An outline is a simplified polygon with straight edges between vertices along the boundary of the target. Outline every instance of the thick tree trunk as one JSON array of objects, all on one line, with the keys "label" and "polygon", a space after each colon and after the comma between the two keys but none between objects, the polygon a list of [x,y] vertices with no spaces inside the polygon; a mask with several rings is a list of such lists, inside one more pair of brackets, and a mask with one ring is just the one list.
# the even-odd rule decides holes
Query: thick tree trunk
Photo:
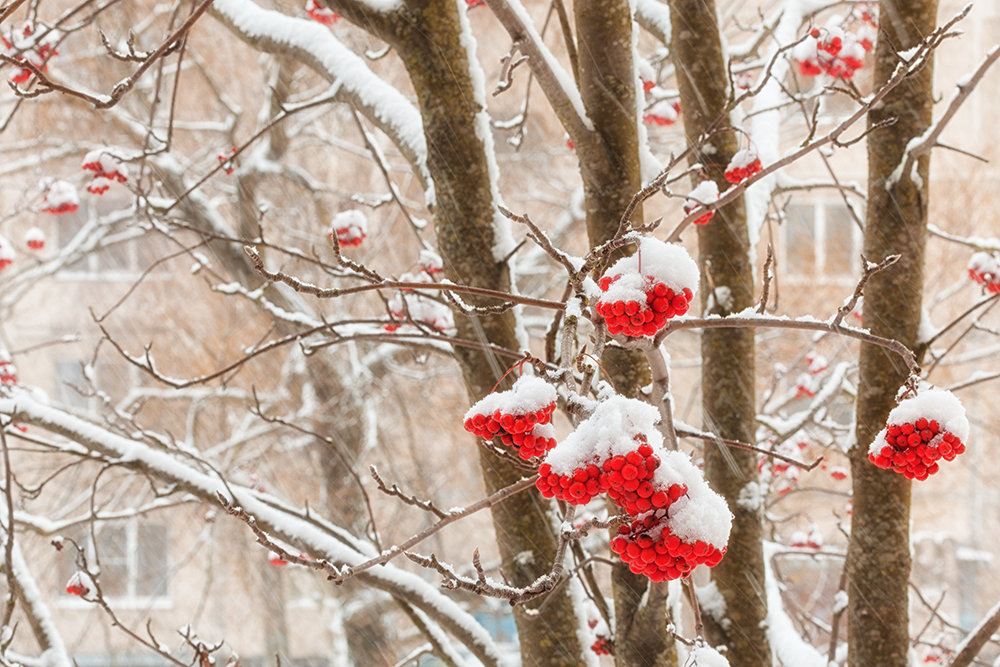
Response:
[{"label": "thick tree trunk", "polygon": [[[429,150],[428,168],[435,185],[436,199],[434,215],[439,245],[449,279],[456,282],[502,290],[510,288],[507,266],[494,257],[494,221],[495,211],[484,144],[476,131],[476,115],[480,112],[470,75],[469,57],[461,41],[457,6],[453,0],[412,3],[407,13],[409,19],[394,40],[416,90]],[[531,490],[517,495],[492,508],[503,573],[510,584],[525,586],[550,569],[557,546],[547,503]],[[577,633],[578,621],[566,586],[548,595],[540,616],[529,616],[524,606],[514,608],[524,666],[580,665],[582,648]],[[456,350],[471,401],[488,394],[512,361],[475,350],[460,347]],[[518,351],[512,313],[456,318],[459,337]],[[522,478],[522,471],[484,452],[480,462],[489,493]]]},{"label": "thick tree trunk", "polygon": [[[875,468],[867,459],[867,448],[895,405],[895,394],[906,378],[906,369],[881,348],[863,344],[860,355],[860,381],[856,418],[857,443],[852,451],[853,503],[852,531],[848,552],[849,598],[848,614],[849,664],[853,666],[905,667],[909,645],[908,613],[910,481],[895,472]],[[927,211],[928,155],[917,160],[917,183],[905,174],[894,184],[887,179],[902,160],[907,143],[924,132],[932,120],[932,66],[928,66],[893,90],[869,116],[869,125],[894,117],[895,124],[872,133],[868,139],[869,183],[864,255],[872,261],[880,261],[888,255],[900,253],[901,261],[873,278],[865,289],[863,325],[875,334],[896,339],[915,350],[920,316]],[[898,63],[894,52],[909,49],[935,28],[937,0],[881,3],[881,35],[876,49],[875,86],[889,79]]]},{"label": "thick tree trunk", "polygon": [[[755,453],[710,445],[705,448],[705,475],[712,487],[726,498],[734,517],[727,555],[711,574],[726,604],[725,618],[705,618],[707,636],[711,644],[726,644],[732,667],[769,667],[772,661],[764,622],[766,617],[761,513],[736,502],[742,488],[757,480]],[[692,160],[706,165],[707,175],[724,190],[724,168],[737,149],[738,135],[730,129],[726,115],[727,75],[713,0],[671,0],[672,54],[677,71],[685,129],[689,144],[695,144],[711,128],[718,126]],[[754,334],[751,329],[710,330],[702,333],[702,403],[705,428],[723,437],[749,442],[755,442]],[[699,262],[702,272],[701,289],[703,314],[728,315],[753,304],[752,266],[743,200],[737,200],[718,211],[711,223],[699,229]]]},{"label": "thick tree trunk", "polygon": [[[642,187],[638,149],[635,70],[632,55],[633,24],[629,2],[621,0],[594,0],[574,3],[575,20],[580,48],[578,79],[584,104],[595,130],[587,139],[577,142],[585,194],[586,221],[590,245],[597,245],[611,238],[618,229],[620,217],[633,196]],[[673,638],[666,631],[666,586],[651,586],[647,577],[633,574],[625,564],[616,558],[612,571],[615,617],[615,661],[620,666],[645,665],[669,666],[677,664]],[[609,372],[617,389],[628,396],[637,397],[640,388],[649,383],[649,368],[642,353],[609,348],[602,360],[602,366]],[[635,217],[641,222],[641,211]]]}]

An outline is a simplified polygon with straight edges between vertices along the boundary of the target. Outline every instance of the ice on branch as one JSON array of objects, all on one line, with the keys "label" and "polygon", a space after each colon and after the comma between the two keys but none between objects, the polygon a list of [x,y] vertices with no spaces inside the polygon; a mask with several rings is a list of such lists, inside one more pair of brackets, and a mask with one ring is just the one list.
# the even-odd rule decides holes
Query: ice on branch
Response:
[{"label": "ice on branch", "polygon": [[640,238],[638,251],[632,255],[621,259],[607,269],[599,281],[601,295],[594,309],[607,321],[609,333],[635,337],[652,335],[664,327],[668,319],[686,313],[698,285],[698,267],[683,246],[665,243],[653,238]]},{"label": "ice on branch", "polygon": [[950,461],[965,451],[965,443],[969,437],[970,426],[963,406],[950,391],[939,389],[922,390],[914,396],[905,399],[889,413],[886,427],[881,430],[869,447],[869,460],[880,468],[891,469],[911,479],[923,480],[939,470],[938,459]]}]

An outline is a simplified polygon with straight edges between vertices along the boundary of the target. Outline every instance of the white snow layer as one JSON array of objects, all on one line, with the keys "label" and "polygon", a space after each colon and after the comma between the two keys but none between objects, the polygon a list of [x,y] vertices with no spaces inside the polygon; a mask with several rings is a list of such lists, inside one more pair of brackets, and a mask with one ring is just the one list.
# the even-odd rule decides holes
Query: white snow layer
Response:
[{"label": "white snow layer", "polygon": [[[377,554],[374,546],[334,525],[306,517],[305,510],[287,505],[280,499],[231,482],[227,484],[215,474],[206,473],[162,450],[153,449],[142,442],[122,437],[84,420],[38,403],[28,392],[16,391],[11,398],[0,398],[0,414],[11,416],[17,421],[42,427],[114,460],[134,464],[163,480],[169,481],[209,502],[220,494],[255,517],[259,525],[279,539],[317,558],[324,558],[333,563],[358,565]],[[448,632],[465,642],[467,647],[479,657],[495,662],[501,661],[497,647],[487,632],[470,614],[424,579],[387,563],[356,575],[375,587],[401,598],[423,611]]]},{"label": "white snow layer", "polygon": [[[963,443],[967,443],[970,430],[970,425],[963,406],[956,396],[948,390],[940,389],[920,390],[917,395],[904,400],[888,414],[887,425],[898,425],[914,422],[921,418],[938,421],[940,432],[949,432],[959,438]],[[887,428],[882,428],[869,447],[869,454],[877,455],[889,445],[885,438],[887,434]]]},{"label": "white snow layer", "polygon": [[[312,20],[291,17],[282,13],[263,9],[249,0],[214,0],[212,10],[222,16],[249,39],[262,37],[309,54],[326,73],[329,78],[371,110],[375,117],[386,126],[391,127],[396,139],[406,144],[404,151],[412,155],[424,183],[432,183],[426,169],[427,150],[421,117],[418,111],[395,86],[390,85],[372,72],[361,58],[343,45],[328,28]],[[399,3],[369,0],[369,4],[379,9],[395,7]],[[430,194],[428,204],[434,203]]]}]

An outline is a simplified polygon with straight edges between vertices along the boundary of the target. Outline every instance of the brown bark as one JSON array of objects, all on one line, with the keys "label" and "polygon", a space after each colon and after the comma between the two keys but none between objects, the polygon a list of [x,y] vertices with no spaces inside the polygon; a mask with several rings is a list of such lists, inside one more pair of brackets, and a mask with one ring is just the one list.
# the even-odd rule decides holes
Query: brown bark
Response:
[{"label": "brown bark", "polygon": [[[587,231],[590,244],[597,245],[611,238],[618,229],[620,217],[633,196],[641,187],[636,119],[636,88],[632,50],[632,19],[629,3],[621,0],[596,0],[573,4],[579,43],[588,47],[580,49],[578,79],[585,108],[596,130],[576,145],[584,187]],[[676,653],[672,636],[667,633],[666,588],[658,585],[646,594],[651,584],[646,577],[632,573],[624,563],[616,559],[611,571],[615,613],[615,660],[617,665],[676,665]],[[608,349],[601,361],[618,391],[637,398],[640,388],[649,382],[649,368],[642,353]],[[635,221],[642,223],[640,211]]]},{"label": "brown bark", "polygon": [[[766,604],[763,594],[764,573],[760,509],[749,509],[736,502],[742,487],[757,479],[755,453],[710,445],[705,448],[705,475],[711,486],[725,497],[735,518],[725,558],[712,571],[712,577],[726,603],[725,619],[704,618],[708,642],[727,645],[730,664],[734,667],[764,667],[772,664],[765,626]],[[711,0],[671,0],[672,54],[677,70],[683,117],[689,145],[695,145],[706,132],[719,125],[692,159],[705,165],[708,176],[725,189],[724,168],[738,148],[738,136],[729,126],[726,112],[728,82],[714,4]],[[702,333],[702,403],[705,428],[721,436],[748,442],[755,442],[754,334],[752,329],[708,330]],[[744,206],[740,198],[719,210],[710,224],[699,229],[699,264],[702,270],[701,291],[704,314],[727,315],[753,304],[752,266]],[[728,296],[719,291],[712,300],[711,286],[728,288]]]},{"label": "brown bark", "polygon": [[[507,265],[494,259],[494,209],[484,145],[476,133],[475,116],[479,112],[470,77],[468,55],[459,38],[459,19],[454,1],[436,0],[410,4],[405,22],[393,39],[416,91],[429,150],[428,168],[435,185],[436,201],[434,215],[439,245],[449,278],[455,282],[501,290],[510,289]],[[501,559],[501,569],[508,582],[516,586],[526,585],[551,568],[557,544],[548,513],[549,504],[532,491],[514,496],[491,508]],[[514,607],[523,665],[578,665],[582,659],[575,612],[566,586],[548,595],[540,616],[529,616],[524,606]],[[471,401],[489,393],[510,362],[464,347],[456,351]],[[462,338],[487,342],[517,351],[513,314],[503,314],[456,318],[456,326]],[[489,454],[482,453],[481,465],[488,492],[493,492],[521,478],[523,472]]]},{"label": "brown bark", "polygon": [[[848,612],[849,666],[858,667],[876,664],[889,667],[906,665],[909,642],[908,613],[910,481],[898,474],[876,468],[867,460],[867,447],[884,424],[889,411],[895,406],[895,394],[906,377],[906,370],[886,350],[863,344],[860,355],[860,380],[856,419],[857,442],[851,453],[854,507],[848,552],[849,600]],[[874,132],[868,139],[869,178],[868,203],[864,249],[865,256],[875,262],[898,252],[902,258],[890,269],[875,275],[865,289],[863,325],[877,335],[896,339],[914,350],[920,318],[927,216],[927,192],[918,183],[928,184],[929,155],[917,159],[918,184],[905,174],[894,184],[887,179],[901,161],[908,141],[924,132],[932,120],[932,66],[928,66],[889,93],[880,106],[869,114],[869,125],[894,117],[894,125]],[[882,2],[882,31],[875,53],[875,86],[891,77],[897,63],[893,50],[909,49],[935,28],[937,0],[914,0],[910,2]]]}]

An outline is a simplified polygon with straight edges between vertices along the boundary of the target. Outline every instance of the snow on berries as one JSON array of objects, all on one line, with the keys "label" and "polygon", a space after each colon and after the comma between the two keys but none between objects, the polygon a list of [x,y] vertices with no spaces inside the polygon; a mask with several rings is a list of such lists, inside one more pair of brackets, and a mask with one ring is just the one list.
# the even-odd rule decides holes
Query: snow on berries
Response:
[{"label": "snow on berries", "polygon": [[268,563],[275,567],[282,567],[286,566],[290,563],[283,558],[276,552],[272,550],[268,554]]},{"label": "snow on berries", "polygon": [[826,74],[832,78],[850,79],[863,65],[865,53],[872,50],[876,31],[874,19],[867,20],[862,14],[862,24],[853,31],[844,28],[844,19],[840,17],[833,17],[824,28],[815,27],[792,51],[792,56],[798,65],[801,74],[810,77]]},{"label": "snow on berries", "polygon": [[[438,331],[445,331],[454,328],[454,322],[451,310],[447,305],[410,289],[405,289],[396,293],[389,299],[388,306],[392,320],[384,327],[386,331],[393,332],[412,322],[425,324]],[[400,282],[433,283],[432,278],[427,272],[421,271],[415,274],[405,273],[400,276]]]},{"label": "snow on berries", "polygon": [[514,384],[510,390],[489,394],[471,407],[464,417],[464,427],[468,431],[487,440],[499,437],[504,444],[516,448],[519,456],[526,460],[543,454],[556,445],[555,432],[550,423],[556,404],[556,393],[554,387],[540,378],[523,374]]},{"label": "snow on berries", "polygon": [[320,6],[315,0],[307,0],[305,7],[305,11],[310,18],[324,25],[333,26],[341,16],[329,8]]},{"label": "snow on berries", "polygon": [[421,249],[418,262],[423,271],[432,276],[442,272],[443,270],[443,260],[438,254],[431,250],[427,249]]},{"label": "snow on berries", "polygon": [[643,117],[644,122],[651,125],[664,126],[668,126],[673,124],[678,120],[680,109],[680,102],[676,98],[672,100],[668,99],[658,100],[645,110]]},{"label": "snow on berries", "polygon": [[75,212],[79,207],[79,200],[75,186],[65,180],[55,180],[46,184],[43,202],[40,211],[47,213],[57,215]]},{"label": "snow on berries", "polygon": [[753,146],[739,150],[732,158],[726,168],[724,175],[727,181],[731,183],[736,184],[754,175],[762,170],[762,164],[756,150]]},{"label": "snow on berries", "polygon": [[[61,37],[60,32],[40,24],[36,26],[30,21],[26,21],[19,27],[0,35],[0,52],[15,59],[21,63],[29,63],[41,71],[45,71],[48,60],[57,54],[55,45]],[[29,81],[34,73],[29,67],[22,67],[13,71],[9,78],[10,83],[23,84]]]},{"label": "snow on berries", "polygon": [[695,646],[690,652],[687,659],[684,663],[684,667],[731,667],[726,657],[713,648],[699,642]]},{"label": "snow on berries", "polygon": [[40,229],[36,227],[32,227],[25,233],[24,238],[25,244],[27,248],[33,251],[37,251],[44,248],[46,238],[44,232]]},{"label": "snow on berries", "polygon": [[0,386],[9,386],[17,384],[17,369],[8,351],[0,347]]},{"label": "snow on berries", "polygon": [[587,598],[587,625],[590,631],[590,637],[594,640],[590,647],[591,651],[597,655],[614,655],[614,647],[609,627],[592,601]]},{"label": "snow on berries", "polygon": [[[711,179],[703,181],[691,191],[685,200],[683,207],[685,215],[687,215],[698,209],[716,202],[719,198],[719,192],[717,184]],[[715,210],[708,210],[694,220],[693,224],[700,225],[707,224],[715,214]]]},{"label": "snow on berries", "polygon": [[78,570],[70,577],[65,586],[65,593],[81,597],[88,595],[91,591],[96,590],[96,586],[88,573]]},{"label": "snow on berries", "polygon": [[13,248],[9,240],[7,240],[4,236],[0,235],[0,270],[2,270],[13,263],[15,255]]},{"label": "snow on berries", "polygon": [[602,293],[594,308],[605,319],[609,333],[634,337],[651,336],[664,327],[669,319],[686,313],[698,284],[698,268],[683,247],[647,237],[640,239],[638,251],[634,255],[620,259],[605,271],[598,283]]},{"label": "snow on berries", "polygon": [[886,427],[881,430],[869,447],[869,460],[880,468],[890,469],[912,479],[922,480],[939,471],[939,459],[950,461],[965,451],[970,426],[964,408],[956,397],[949,391],[940,389],[922,390],[914,396],[903,400],[889,414]]},{"label": "snow on berries", "polygon": [[329,235],[332,239],[335,234],[340,246],[356,247],[360,245],[367,236],[367,221],[364,213],[356,209],[351,209],[337,214],[332,221],[332,228]]},{"label": "snow on berries", "polygon": [[984,289],[990,293],[1000,293],[1000,257],[993,253],[983,252],[976,252],[970,259],[967,268],[970,278],[975,282],[984,286]]},{"label": "snow on berries", "polygon": [[712,491],[688,456],[682,452],[664,450],[662,437],[655,426],[660,414],[655,407],[641,401],[612,395],[598,403],[590,417],[579,424],[576,430],[549,452],[540,467],[536,486],[544,497],[553,497],[575,505],[585,504],[598,494],[605,493],[628,515],[636,517],[630,524],[621,526],[610,546],[634,572],[643,574],[656,581],[685,577],[699,564],[716,565],[724,555],[731,527],[732,515],[722,497]]},{"label": "snow on berries", "polygon": [[104,150],[98,149],[88,152],[85,156],[81,166],[83,170],[96,172],[92,181],[87,187],[88,192],[97,195],[103,195],[110,187],[111,182],[125,183],[128,179],[128,168],[120,159]]}]

